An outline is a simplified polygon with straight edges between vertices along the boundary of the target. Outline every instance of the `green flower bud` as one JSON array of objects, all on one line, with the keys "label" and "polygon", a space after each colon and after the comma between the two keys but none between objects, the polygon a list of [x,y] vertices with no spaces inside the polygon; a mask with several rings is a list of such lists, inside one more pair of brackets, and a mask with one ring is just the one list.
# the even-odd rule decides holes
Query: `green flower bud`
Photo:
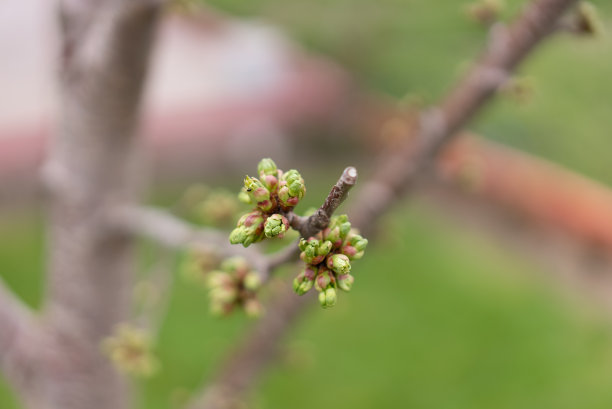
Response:
[{"label": "green flower bud", "polygon": [[211,300],[209,308],[211,315],[218,317],[222,316],[227,315],[232,311],[234,307],[234,303],[226,303],[222,301],[213,298]]},{"label": "green flower bud", "polygon": [[207,280],[207,285],[211,290],[218,287],[229,286],[232,284],[232,280],[231,276],[227,273],[222,271],[213,271],[208,275]]},{"label": "green flower bud", "polygon": [[263,216],[261,212],[256,210],[242,216],[238,222],[238,227],[230,233],[230,244],[243,244],[244,247],[248,247],[252,243],[262,240],[264,236],[263,228],[264,230]]},{"label": "green flower bud", "polygon": [[348,292],[350,291],[354,281],[354,277],[350,274],[345,274],[341,275],[338,275],[337,279],[338,287],[344,291]]},{"label": "green flower bud", "polygon": [[323,291],[333,283],[334,279],[330,271],[326,267],[321,267],[315,279],[314,286],[317,291]]},{"label": "green flower bud", "polygon": [[331,250],[333,246],[332,242],[325,240],[318,246],[317,251],[317,255],[320,256],[326,256]]},{"label": "green flower bud", "polygon": [[221,264],[220,268],[225,272],[243,276],[247,274],[249,270],[249,264],[245,258],[238,256],[234,256],[236,257],[231,257],[224,260]]},{"label": "green flower bud", "polygon": [[302,295],[308,292],[313,286],[314,280],[306,280],[302,282],[302,283],[299,287],[297,291],[296,291],[298,295]]},{"label": "green flower bud", "polygon": [[245,228],[241,226],[236,228],[230,233],[229,240],[231,244],[240,244],[244,242],[247,236],[247,233]]},{"label": "green flower bud", "polygon": [[342,254],[334,254],[327,257],[327,267],[331,269],[338,274],[345,274],[350,272],[351,268],[350,260],[346,255]]},{"label": "green flower bud", "polygon": [[330,287],[325,291],[326,305],[328,308],[336,305],[337,298],[337,294],[335,289]]},{"label": "green flower bud", "polygon": [[246,191],[250,193],[259,188],[265,188],[264,186],[259,179],[255,178],[253,178],[247,175],[244,180],[244,186],[246,190]]},{"label": "green flower bud", "polygon": [[293,285],[294,290],[298,295],[302,295],[309,291],[312,287],[314,283],[316,274],[315,270],[307,265],[294,280]]},{"label": "green flower bud", "polygon": [[297,205],[297,204],[304,196],[306,191],[303,178],[301,176],[296,170],[290,170],[282,175],[280,181],[280,188],[278,192],[278,196],[280,203],[285,209],[289,209]]},{"label": "green flower bud", "polygon": [[259,162],[258,167],[258,173],[261,175],[272,175],[276,176],[277,174],[277,167],[275,163],[272,159],[268,158],[264,158]]},{"label": "green flower bud", "polygon": [[340,233],[340,228],[337,226],[333,227],[329,227],[323,230],[322,235],[324,240],[331,242],[333,247],[338,247],[342,244],[342,239]]},{"label": "green flower bud", "polygon": [[239,193],[238,196],[238,200],[243,203],[248,204],[252,204],[252,200],[251,197],[248,192],[247,192],[245,187],[243,187]]},{"label": "green flower bud", "polygon": [[243,306],[244,310],[247,315],[248,316],[252,318],[257,318],[261,316],[263,312],[263,308],[260,302],[255,298],[249,298],[244,301]]},{"label": "green flower bud", "polygon": [[244,287],[248,290],[252,291],[256,291],[261,287],[262,283],[262,282],[261,278],[259,274],[253,271],[250,271],[245,277],[243,283]]},{"label": "green flower bud", "polygon": [[224,303],[232,303],[237,300],[238,296],[238,292],[235,286],[223,286],[219,287],[214,287],[210,292],[210,296],[212,300],[218,301]]},{"label": "green flower bud", "polygon": [[320,292],[318,296],[318,299],[322,307],[325,308],[327,307],[326,297],[325,292]]},{"label": "green flower bud", "polygon": [[278,237],[282,238],[284,234],[287,230],[289,226],[288,220],[283,216],[279,214],[274,214],[266,220],[264,230],[266,237],[271,238],[279,236]]},{"label": "green flower bud", "polygon": [[319,294],[318,298],[320,303],[323,308],[328,308],[333,307],[336,303],[337,299],[337,295],[335,289],[331,287],[320,293]]}]

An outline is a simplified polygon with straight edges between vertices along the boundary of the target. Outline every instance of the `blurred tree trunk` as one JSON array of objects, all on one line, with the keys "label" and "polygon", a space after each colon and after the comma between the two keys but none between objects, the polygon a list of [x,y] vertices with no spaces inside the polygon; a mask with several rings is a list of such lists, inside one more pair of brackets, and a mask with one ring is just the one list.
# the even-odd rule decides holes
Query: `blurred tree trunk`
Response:
[{"label": "blurred tree trunk", "polygon": [[40,349],[32,367],[24,369],[22,397],[29,408],[70,409],[122,409],[130,406],[126,382],[101,354],[100,342],[110,334],[116,324],[128,318],[134,259],[131,239],[113,227],[108,218],[111,206],[133,201],[136,190],[130,170],[134,163],[135,133],[139,105],[160,4],[149,0],[64,0],[59,2],[59,15],[61,27],[60,87],[62,112],[60,124],[44,174],[52,195],[49,225],[49,256],[48,295],[43,316],[47,341]]}]

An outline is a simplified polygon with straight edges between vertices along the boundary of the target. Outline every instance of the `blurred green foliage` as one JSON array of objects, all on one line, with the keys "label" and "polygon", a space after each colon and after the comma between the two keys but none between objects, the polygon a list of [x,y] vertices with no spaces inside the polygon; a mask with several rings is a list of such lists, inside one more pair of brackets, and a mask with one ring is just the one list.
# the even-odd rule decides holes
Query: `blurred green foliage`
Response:
[{"label": "blurred green foliage", "polygon": [[[335,309],[322,311],[315,306],[285,343],[283,355],[253,397],[257,408],[339,408],[406,407],[443,409],[480,408],[595,409],[612,407],[612,331],[608,318],[571,298],[539,276],[535,267],[479,237],[438,221],[432,211],[414,204],[386,218],[385,227],[390,232],[370,246],[367,256],[356,267],[354,288]],[[424,0],[249,0],[211,0],[207,3],[235,14],[266,19],[284,27],[307,48],[330,56],[348,68],[368,88],[400,98],[407,94],[419,94],[432,103],[444,93],[484,43],[486,31],[463,16],[464,2],[453,0],[428,1]],[[612,40],[606,39],[578,39],[563,35],[547,43],[520,71],[534,78],[537,88],[533,101],[521,107],[509,101],[495,102],[473,126],[487,136],[552,159],[611,185],[610,152]],[[222,321],[209,316],[205,294],[201,289],[177,280],[172,291],[171,307],[157,346],[163,370],[155,377],[142,383],[141,409],[177,408],[192,390],[213,374],[228,347],[242,335],[248,320],[238,315]],[[39,307],[43,283],[44,246],[40,217],[26,213],[0,216],[0,274],[29,304]],[[19,409],[6,387],[0,387],[0,408]],[[597,1],[604,15],[612,13],[612,3]],[[510,1],[507,17],[514,15],[522,1]],[[308,198],[317,203],[315,190],[327,188],[321,185],[309,191]],[[302,170],[307,181],[309,169]]]}]

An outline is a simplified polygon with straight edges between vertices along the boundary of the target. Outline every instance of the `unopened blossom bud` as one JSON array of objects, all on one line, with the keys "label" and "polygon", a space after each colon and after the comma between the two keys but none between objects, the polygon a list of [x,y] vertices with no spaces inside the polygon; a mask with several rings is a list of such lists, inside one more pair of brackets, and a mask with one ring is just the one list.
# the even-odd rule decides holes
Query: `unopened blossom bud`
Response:
[{"label": "unopened blossom bud", "polygon": [[283,175],[281,179],[285,181],[289,189],[290,196],[298,197],[300,199],[304,197],[305,191],[304,181],[303,179],[297,170],[292,169],[285,173]]},{"label": "unopened blossom bud", "polygon": [[346,255],[342,254],[334,254],[327,257],[326,266],[331,269],[338,274],[345,274],[351,271],[351,267],[350,260]]},{"label": "unopened blossom bud", "polygon": [[337,295],[335,289],[331,287],[324,291],[319,294],[319,301],[322,307],[324,308],[328,308],[333,307],[336,303],[337,299]]},{"label": "unopened blossom bud", "polygon": [[293,282],[293,289],[298,295],[302,295],[309,291],[312,287],[315,279],[316,273],[314,269],[309,266],[307,266],[300,272]]},{"label": "unopened blossom bud", "polygon": [[277,174],[277,167],[275,163],[272,159],[268,158],[264,158],[259,162],[258,167],[258,172],[260,176],[263,175],[272,175],[276,176]]},{"label": "unopened blossom bud", "polygon": [[324,291],[329,285],[333,283],[334,279],[331,272],[325,267],[321,267],[315,279],[314,286],[317,291]]},{"label": "unopened blossom bud", "polygon": [[300,255],[300,257],[306,264],[310,264],[315,265],[321,263],[324,259],[326,255],[319,255],[319,251],[324,252],[328,245],[321,247],[321,243],[318,239],[310,238],[306,244],[302,246],[304,249]]},{"label": "unopened blossom bud", "polygon": [[210,314],[216,317],[220,317],[226,315],[230,313],[234,307],[234,303],[226,303],[220,300],[212,298],[209,307]]},{"label": "unopened blossom bud", "polygon": [[350,274],[346,274],[338,275],[337,277],[337,281],[338,287],[344,291],[349,292],[351,289],[354,282],[354,277]]},{"label": "unopened blossom bud", "polygon": [[333,246],[332,242],[326,240],[322,242],[321,243],[317,249],[317,255],[320,256],[326,256],[331,251]]},{"label": "unopened blossom bud", "polygon": [[327,307],[326,298],[325,292],[320,292],[318,296],[318,301],[319,299],[320,305],[324,308],[326,308]]},{"label": "unopened blossom bud", "polygon": [[299,276],[295,279],[299,281],[297,286],[294,285],[294,290],[298,295],[302,295],[308,292],[313,286],[315,279],[316,272],[312,267],[307,267],[298,275]]},{"label": "unopened blossom bud", "polygon": [[263,215],[258,211],[256,210],[243,215],[238,222],[238,227],[230,233],[230,244],[237,244],[241,243],[244,247],[248,247],[252,243],[259,241],[264,237],[263,231],[264,227],[263,220]]},{"label": "unopened blossom bud", "polygon": [[221,263],[220,268],[224,271],[228,273],[232,273],[239,276],[243,276],[247,274],[249,270],[250,266],[245,258],[238,256],[234,256],[236,257],[231,257],[226,259]]},{"label": "unopened blossom bud", "polygon": [[345,244],[341,247],[341,252],[346,255],[352,260],[360,259],[363,255],[368,243],[368,240],[364,238],[358,234],[351,232],[347,238]]},{"label": "unopened blossom bud", "polygon": [[220,287],[216,287],[210,290],[210,295],[211,299],[224,303],[232,303],[236,300],[238,296],[238,292],[235,286],[222,286]]},{"label": "unopened blossom bud", "polygon": [[245,187],[243,187],[239,193],[238,196],[238,200],[243,203],[247,204],[251,204],[252,202],[251,196],[250,196]]},{"label": "unopened blossom bud", "polygon": [[257,318],[261,316],[263,312],[263,307],[259,300],[255,298],[249,298],[244,301],[243,306],[245,312],[249,317],[253,318]]},{"label": "unopened blossom bud", "polygon": [[336,226],[332,228],[330,227],[329,227],[323,230],[322,235],[324,240],[328,241],[333,244],[331,245],[334,247],[338,247],[342,244],[342,239],[340,233],[340,228]]},{"label": "unopened blossom bud", "polygon": [[247,232],[245,228],[242,226],[236,228],[230,233],[229,240],[231,244],[240,244],[244,242],[247,236]]},{"label": "unopened blossom bud", "polygon": [[264,230],[266,237],[271,238],[279,236],[278,237],[282,238],[284,234],[287,230],[289,226],[288,220],[283,216],[279,214],[274,214],[266,220]]},{"label": "unopened blossom bud", "polygon": [[131,375],[145,377],[153,375],[159,367],[159,362],[153,354],[153,345],[149,333],[144,330],[140,329],[129,324],[122,324],[116,327],[113,335],[103,340],[102,345],[103,350],[113,363],[116,368]]},{"label": "unopened blossom bud", "polygon": [[262,282],[261,278],[259,274],[253,271],[250,271],[245,277],[243,283],[244,286],[247,290],[254,291],[258,290],[261,286]]},{"label": "unopened blossom bud", "polygon": [[301,176],[296,170],[290,170],[281,176],[280,184],[280,188],[278,192],[278,197],[281,205],[285,208],[293,208],[304,196],[306,191],[303,178]]},{"label": "unopened blossom bud", "polygon": [[221,271],[213,271],[208,275],[207,280],[207,286],[211,289],[231,285],[233,280],[229,274],[225,272]]}]

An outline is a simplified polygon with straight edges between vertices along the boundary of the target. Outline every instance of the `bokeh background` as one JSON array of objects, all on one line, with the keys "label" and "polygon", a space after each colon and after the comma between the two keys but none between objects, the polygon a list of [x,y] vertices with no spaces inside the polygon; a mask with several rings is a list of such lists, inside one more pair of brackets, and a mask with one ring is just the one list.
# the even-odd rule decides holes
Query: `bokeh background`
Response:
[{"label": "bokeh background", "polygon": [[[555,265],[538,262],[432,204],[432,200],[415,195],[385,216],[365,258],[355,264],[355,289],[329,311],[313,307],[284,342],[282,353],[251,397],[255,408],[351,408],[394,407],[447,409],[507,408],[610,408],[612,404],[612,312],[581,291],[555,278]],[[305,207],[317,205],[348,162],[363,166],[364,180],[375,162],[371,147],[348,143],[343,128],[313,123],[327,112],[308,114],[298,128],[293,126],[302,111],[296,108],[290,122],[248,113],[243,123],[242,110],[251,109],[249,97],[260,101],[295,75],[288,61],[316,60],[316,68],[342,73],[340,89],[356,89],[387,101],[418,99],[423,104],[434,104],[457,79],[486,42],[486,29],[465,16],[465,1],[453,0],[290,0],[213,0],[199,4],[181,4],[172,10],[171,24],[160,33],[161,52],[156,56],[146,103],[152,135],[166,124],[207,122],[193,107],[239,106],[226,112],[231,121],[244,127],[205,129],[186,138],[157,136],[150,173],[152,184],[147,201],[174,207],[185,190],[196,182],[237,192],[244,172],[252,172],[261,156],[272,156],[283,169],[297,164],[309,187]],[[562,33],[543,44],[519,70],[534,82],[533,94],[525,104],[503,97],[488,106],[470,128],[480,135],[555,162],[598,182],[603,190],[612,185],[612,80],[612,38],[580,38]],[[178,407],[209,376],[252,321],[240,315],[218,320],[208,314],[208,302],[204,289],[178,277],[168,292],[172,300],[156,348],[163,370],[149,380],[137,380],[139,408],[157,409]],[[0,275],[30,305],[40,308],[44,287],[45,244],[44,203],[32,188],[23,190],[38,159],[23,154],[32,169],[8,168],[0,179]],[[0,142],[7,149],[43,136],[54,117],[53,65],[18,71],[39,59],[52,62],[52,52],[24,51],[0,66],[0,82],[11,85],[0,101],[7,108],[0,120]],[[36,42],[53,27],[48,8],[35,1],[6,1],[0,8],[0,19],[23,22],[1,32],[4,55]],[[152,243],[142,243],[142,275],[162,262],[174,269],[179,256],[163,254]],[[0,408],[20,409],[8,387],[0,386]],[[612,4],[602,0],[596,2],[606,26],[612,30]],[[509,1],[502,18],[514,16],[524,2]],[[192,152],[188,168],[180,159],[185,149]],[[181,145],[166,158],[159,151]],[[35,51],[54,44],[51,40],[42,41]],[[204,55],[190,53],[205,47]],[[324,88],[327,80],[313,83]],[[288,268],[281,275],[292,276]]]}]

